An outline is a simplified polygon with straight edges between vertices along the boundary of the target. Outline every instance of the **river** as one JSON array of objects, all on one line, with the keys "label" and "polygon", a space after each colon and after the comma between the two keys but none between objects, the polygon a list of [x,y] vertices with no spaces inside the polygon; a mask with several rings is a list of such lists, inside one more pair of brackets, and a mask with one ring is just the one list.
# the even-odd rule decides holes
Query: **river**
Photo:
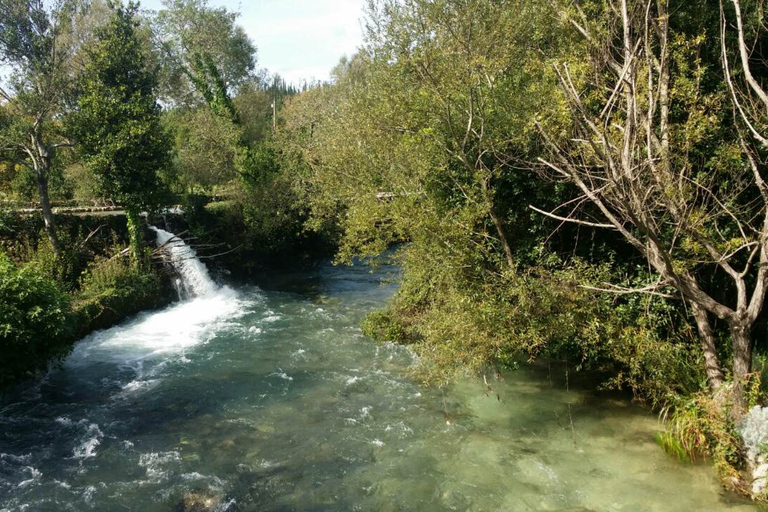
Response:
[{"label": "river", "polygon": [[362,336],[358,323],[367,312],[382,307],[397,285],[381,283],[397,274],[397,269],[386,265],[373,272],[365,266],[337,267],[326,264],[315,269],[276,276],[259,286],[217,287],[158,312],[148,312],[116,328],[94,334],[78,343],[70,356],[39,383],[0,399],[0,511],[174,511],[185,496],[199,498],[218,511],[445,511],[748,511],[755,507],[720,491],[713,469],[705,465],[683,465],[667,457],[653,441],[658,424],[654,415],[621,399],[564,387],[562,377],[553,378],[545,370],[521,369],[491,382],[492,392],[479,379],[464,379],[445,389],[425,387],[408,376],[415,359],[404,347],[376,344]]}]

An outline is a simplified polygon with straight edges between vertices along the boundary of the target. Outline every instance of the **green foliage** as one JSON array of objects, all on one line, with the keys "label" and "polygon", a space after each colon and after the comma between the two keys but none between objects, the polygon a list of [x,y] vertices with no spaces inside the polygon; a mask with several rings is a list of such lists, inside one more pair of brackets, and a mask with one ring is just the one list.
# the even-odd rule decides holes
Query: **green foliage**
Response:
[{"label": "green foliage", "polygon": [[162,203],[166,197],[157,173],[170,163],[170,141],[161,124],[160,107],[156,101],[156,77],[147,67],[147,58],[137,32],[136,5],[131,3],[127,6],[113,5],[114,11],[108,23],[96,31],[96,37],[89,49],[90,58],[81,77],[77,109],[68,120],[69,129],[79,141],[78,150],[96,179],[102,192],[125,206],[131,238],[131,253],[134,263],[138,264],[141,254],[141,242],[138,212],[143,208],[150,208]]},{"label": "green foliage", "polygon": [[540,256],[536,265],[513,272],[494,273],[481,270],[477,262],[471,263],[472,252],[468,250],[461,261],[449,256],[437,246],[412,243],[404,249],[402,285],[388,311],[369,316],[364,323],[365,332],[376,339],[410,343],[425,361],[420,373],[425,380],[442,382],[458,373],[474,372],[488,366],[509,366],[520,360],[551,359],[569,360],[577,369],[597,371],[604,376],[604,388],[631,389],[637,397],[658,405],[664,404],[672,395],[697,391],[703,379],[697,339],[678,312],[662,299],[645,297],[622,297],[594,292],[582,286],[614,278],[617,270],[610,264],[595,266],[576,259],[566,266],[555,256]]},{"label": "green foliage", "polygon": [[407,343],[414,335],[407,332],[403,327],[389,312],[383,311],[376,311],[367,315],[364,319],[361,326],[363,334],[373,339],[389,341],[397,343]]},{"label": "green foliage", "polygon": [[[107,328],[142,310],[164,305],[175,297],[169,277],[150,267],[136,268],[121,254],[129,239],[125,219],[117,216],[101,217],[61,217],[60,234],[63,250],[60,258],[56,258],[42,229],[42,219],[35,216],[24,216],[0,210],[0,286],[4,291],[0,291],[0,323],[9,322],[2,328],[18,337],[26,336],[28,343],[17,350],[7,344],[0,333],[0,388],[17,383],[38,370],[44,369],[50,361],[67,354],[72,343],[96,329]],[[35,322],[24,323],[24,311],[34,315]],[[19,356],[5,356],[5,350],[10,350]]]},{"label": "green foliage", "polygon": [[[645,260],[617,234],[544,218],[529,208],[530,204],[565,215],[580,210],[585,218],[601,218],[573,185],[542,180],[533,164],[544,152],[538,126],[565,143],[574,138],[575,129],[569,106],[560,94],[553,64],[567,62],[574,81],[585,88],[584,108],[598,116],[613,86],[588,65],[602,56],[573,26],[587,19],[595,41],[611,36],[616,14],[602,2],[585,2],[581,11],[568,2],[412,1],[380,1],[370,3],[365,47],[356,55],[339,63],[332,82],[289,99],[276,140],[281,171],[291,178],[297,198],[308,213],[307,228],[340,233],[339,263],[380,253],[393,243],[404,242],[402,286],[387,312],[368,317],[363,328],[377,338],[411,343],[424,362],[426,380],[444,381],[456,373],[475,371],[487,365],[507,365],[520,359],[565,358],[581,368],[601,371],[606,387],[632,390],[636,396],[660,407],[677,394],[692,394],[706,385],[699,340],[684,305],[666,297],[601,292],[596,289],[641,288],[655,282]],[[723,95],[709,73],[717,58],[705,33],[718,24],[710,15],[682,7],[677,13],[670,50],[674,131],[675,167],[700,166],[715,170],[706,183],[723,189],[735,180],[716,180],[744,170],[738,148],[721,142],[729,139]],[[699,265],[704,248],[672,229],[662,235],[679,238],[677,264],[697,273],[717,295],[726,293],[720,276],[707,274]],[[728,229],[723,251],[735,250],[743,241]],[[714,325],[722,337],[723,325]]]},{"label": "green foliage", "polygon": [[250,146],[268,138],[272,128],[273,118],[273,110],[271,105],[274,100],[274,93],[263,89],[260,83],[249,82],[239,89],[237,94],[233,99],[235,108],[241,121],[243,129],[243,138]]},{"label": "green foliage", "polygon": [[236,24],[238,14],[221,7],[211,7],[206,0],[167,0],[154,21],[154,33],[162,42],[164,50],[161,62],[164,69],[163,95],[180,104],[194,104],[197,98],[203,97],[209,104],[215,99],[228,105],[228,94],[232,92],[230,88],[236,87],[247,81],[255,68],[255,48],[242,27]]},{"label": "green foliage", "polygon": [[237,274],[248,274],[266,267],[282,267],[300,262],[310,256],[327,256],[333,249],[326,236],[305,229],[306,212],[297,206],[296,197],[288,183],[278,177],[273,177],[262,185],[236,191],[230,200],[207,203],[207,197],[189,196],[184,206],[186,219],[197,238],[203,242],[217,247],[218,261]]},{"label": "green foliage", "polygon": [[280,168],[276,151],[269,143],[260,143],[251,148],[241,148],[237,155],[237,167],[240,171],[240,176],[245,186],[246,191],[252,192],[258,189],[268,187],[273,184],[278,175]]},{"label": "green foliage", "polygon": [[[629,286],[649,284],[650,275],[628,246],[612,235],[550,223],[529,209],[530,203],[549,210],[579,196],[571,186],[544,181],[526,167],[542,153],[533,121],[568,138],[571,123],[566,105],[558,95],[551,63],[564,58],[577,68],[589,49],[566,25],[553,24],[555,4],[550,2],[427,1],[371,3],[366,49],[338,64],[332,85],[314,88],[290,100],[284,112],[284,125],[277,137],[281,168],[292,178],[297,197],[309,211],[308,227],[319,229],[335,226],[342,232],[337,261],[379,254],[393,243],[404,242],[402,286],[388,311],[368,317],[363,328],[377,338],[411,343],[424,362],[424,378],[441,382],[458,373],[473,372],[487,365],[509,365],[520,359],[565,358],[582,368],[603,371],[605,387],[632,389],[638,397],[662,405],[671,394],[698,391],[703,380],[698,344],[682,308],[659,297],[604,295],[581,286],[617,282]],[[682,45],[680,56],[690,53],[690,47]]]},{"label": "green foliage", "polygon": [[236,157],[238,141],[240,137],[240,133],[236,126],[229,120],[216,115],[207,106],[181,112],[174,112],[166,116],[166,124],[175,130],[175,149],[176,157],[174,163],[176,169],[175,178],[184,190],[188,192],[202,191],[210,193],[216,188],[227,184],[236,177],[234,161]]},{"label": "green foliage", "polygon": [[136,209],[157,205],[162,199],[157,173],[169,163],[170,141],[160,123],[160,107],[156,101],[155,90],[157,85],[155,76],[147,67],[147,58],[137,35],[136,6],[132,4],[127,7],[117,5],[108,23],[97,31],[95,39],[89,49],[90,59],[81,78],[77,109],[68,120],[69,129],[78,141],[78,150],[97,179],[103,193],[128,207]]},{"label": "green foliage", "polygon": [[64,249],[59,258],[55,255],[48,240],[38,236],[37,246],[32,246],[30,240],[25,240],[20,247],[16,257],[22,261],[26,261],[28,266],[34,268],[42,275],[54,281],[63,291],[71,291],[75,286],[80,273],[84,270],[78,245],[76,238],[72,237],[67,233],[62,233],[59,238],[63,244]]},{"label": "green foliage", "polygon": [[124,258],[116,257],[109,259],[100,259],[92,263],[80,282],[79,290],[74,295],[73,307],[78,319],[78,333],[82,335],[97,329],[108,328],[129,316],[146,309],[151,309],[163,304],[168,299],[160,278],[154,271],[133,266]]},{"label": "green foliage", "polygon": [[39,0],[10,0],[0,3],[0,63],[12,70],[9,79],[3,85],[2,93],[3,107],[0,111],[0,159],[27,166],[34,178],[39,200],[46,220],[46,231],[55,252],[59,252],[55,222],[49,206],[50,200],[48,191],[57,153],[60,148],[71,145],[62,128],[61,117],[65,110],[72,89],[71,68],[75,48],[74,39],[62,36],[71,30],[73,17],[82,5],[78,2],[65,0],[51,5]]},{"label": "green foliage", "polygon": [[702,393],[677,398],[662,410],[661,418],[664,422],[666,430],[658,435],[657,441],[666,452],[682,461],[693,461],[700,457],[711,458],[719,475],[724,482],[732,483],[739,481],[739,471],[743,469],[742,448],[741,441],[735,429],[735,425],[725,409],[710,396]]},{"label": "green foliage", "polygon": [[30,266],[18,267],[4,254],[0,253],[0,328],[0,387],[5,386],[33,372],[45,369],[52,358],[60,358],[67,354],[74,328],[69,297],[58,288],[54,281],[43,276],[40,271]]}]

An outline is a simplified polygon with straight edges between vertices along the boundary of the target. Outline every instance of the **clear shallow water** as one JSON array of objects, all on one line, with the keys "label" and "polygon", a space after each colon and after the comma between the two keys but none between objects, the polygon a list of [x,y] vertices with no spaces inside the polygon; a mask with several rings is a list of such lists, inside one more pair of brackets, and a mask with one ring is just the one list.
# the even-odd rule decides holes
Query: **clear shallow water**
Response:
[{"label": "clear shallow water", "polygon": [[385,267],[374,275],[363,267],[339,268],[324,266],[315,271],[283,276],[263,288],[228,289],[140,317],[118,328],[95,334],[79,343],[62,368],[54,371],[39,385],[0,400],[0,511],[172,511],[189,490],[210,496],[219,510],[242,511],[305,510],[414,511],[748,511],[755,507],[721,493],[711,468],[683,466],[667,458],[654,443],[655,417],[620,400],[596,397],[593,393],[563,389],[561,376],[551,380],[545,371],[522,370],[509,374],[488,393],[483,383],[468,379],[444,390],[422,387],[405,376],[413,357],[402,347],[376,345],[362,336],[357,325],[365,313],[382,305],[395,289],[379,280],[397,269]]}]

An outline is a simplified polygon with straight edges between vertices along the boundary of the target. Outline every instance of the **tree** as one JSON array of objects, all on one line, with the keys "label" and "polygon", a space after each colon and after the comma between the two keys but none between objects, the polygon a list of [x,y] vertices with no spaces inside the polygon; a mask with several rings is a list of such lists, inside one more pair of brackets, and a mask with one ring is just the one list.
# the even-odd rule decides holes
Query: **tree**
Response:
[{"label": "tree", "polygon": [[539,78],[543,71],[535,43],[549,44],[550,32],[541,29],[550,13],[545,2],[472,0],[468,1],[386,0],[371,2],[364,50],[335,68],[333,85],[314,88],[291,101],[286,112],[286,144],[299,149],[311,171],[311,183],[317,193],[309,194],[316,213],[334,215],[339,205],[346,213],[337,217],[350,227],[344,239],[345,254],[374,252],[405,235],[411,238],[429,234],[442,244],[458,247],[452,237],[460,232],[471,233],[472,243],[486,250],[494,261],[501,255],[502,269],[513,270],[516,264],[513,252],[530,230],[530,211],[520,206],[539,181],[531,174],[515,169],[513,163],[532,150],[528,121],[536,110],[544,106],[548,95]]},{"label": "tree", "polygon": [[174,128],[175,136],[175,157],[176,174],[181,185],[191,193],[198,189],[210,193],[214,187],[224,185],[236,177],[234,162],[241,133],[237,126],[229,120],[216,115],[206,106],[168,114],[167,123]]},{"label": "tree", "polygon": [[88,48],[89,56],[79,87],[77,107],[68,120],[68,124],[78,143],[78,150],[96,178],[102,191],[125,206],[131,242],[131,255],[134,263],[140,262],[141,246],[140,210],[159,204],[162,191],[157,173],[169,164],[170,139],[161,126],[160,107],[156,100],[157,80],[152,71],[147,68],[147,57],[137,33],[137,5],[130,2],[128,6],[112,4],[113,13],[106,25],[96,31],[96,38]]},{"label": "tree", "polygon": [[7,89],[0,86],[0,96],[6,103],[7,114],[0,121],[0,152],[27,166],[34,172],[46,233],[57,258],[61,253],[49,196],[49,178],[57,150],[74,145],[62,131],[58,118],[64,110],[72,79],[70,63],[76,48],[61,38],[75,11],[74,2],[58,0],[49,11],[42,0],[0,0],[0,64],[9,65],[13,70]]},{"label": "tree", "polygon": [[236,88],[247,81],[255,69],[255,48],[243,29],[236,22],[238,15],[223,7],[215,8],[209,6],[207,0],[163,0],[165,8],[159,11],[154,21],[155,41],[160,51],[167,81],[163,91],[168,100],[183,104],[193,104],[201,98],[210,105],[219,101],[224,109],[232,107],[229,99]]},{"label": "tree", "polygon": [[170,77],[171,91],[170,98],[178,103],[194,104],[202,99],[215,116],[236,126],[239,134],[235,149],[234,168],[242,177],[258,174],[255,151],[250,145],[239,115],[232,98],[238,88],[247,84],[254,76],[256,49],[242,28],[236,22],[238,15],[223,8],[210,8],[206,0],[165,0],[166,9],[160,10],[155,21],[158,45],[164,57],[166,75]]},{"label": "tree", "polygon": [[[557,66],[557,75],[573,119],[573,131],[562,138],[539,125],[551,153],[540,161],[558,178],[576,185],[582,194],[578,204],[591,204],[594,209],[571,210],[571,214],[543,213],[562,221],[615,230],[646,258],[656,277],[653,282],[635,289],[606,284],[604,291],[618,294],[641,293],[682,296],[696,321],[710,388],[714,392],[724,389],[725,373],[712,321],[714,316],[727,324],[731,340],[734,416],[745,413],[745,390],[753,362],[751,332],[763,308],[768,282],[768,191],[763,179],[759,151],[745,139],[750,120],[765,119],[765,104],[751,103],[742,128],[734,125],[720,80],[709,78],[708,41],[704,26],[686,28],[686,23],[707,13],[698,6],[683,2],[621,1],[612,9],[572,2],[560,12],[587,41],[593,58],[587,63]],[[761,88],[749,79],[749,60],[744,57],[744,34],[738,21],[742,71],[757,99]],[[736,110],[745,93],[731,82],[731,97]],[[724,38],[719,42],[727,65],[731,51]]]}]

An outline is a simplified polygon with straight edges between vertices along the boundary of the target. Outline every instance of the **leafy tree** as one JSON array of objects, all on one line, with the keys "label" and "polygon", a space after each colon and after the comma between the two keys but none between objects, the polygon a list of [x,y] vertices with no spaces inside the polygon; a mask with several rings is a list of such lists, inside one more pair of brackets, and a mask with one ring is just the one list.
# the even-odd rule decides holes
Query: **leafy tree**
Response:
[{"label": "leafy tree", "polygon": [[30,168],[34,174],[46,232],[56,256],[61,253],[49,196],[49,179],[56,153],[60,148],[73,146],[71,140],[63,133],[59,118],[64,111],[72,80],[71,60],[76,50],[71,40],[62,37],[70,25],[75,8],[75,2],[57,0],[49,11],[42,0],[1,0],[0,5],[0,64],[8,65],[13,70],[7,88],[0,87],[0,97],[6,102],[5,113],[0,119],[0,152]]},{"label": "leafy tree", "polygon": [[176,177],[185,190],[191,193],[196,191],[211,192],[214,187],[224,185],[236,178],[235,161],[241,131],[230,120],[217,116],[208,107],[204,106],[193,109],[169,114],[167,122],[175,131]]},{"label": "leafy tree", "polygon": [[137,5],[131,3],[127,6],[112,4],[113,13],[108,23],[96,32],[96,39],[88,49],[89,59],[81,80],[77,108],[68,121],[71,131],[79,142],[78,150],[96,178],[102,191],[125,206],[131,240],[131,255],[135,263],[140,262],[141,244],[140,210],[159,204],[162,191],[157,173],[169,164],[170,139],[161,126],[160,107],[156,100],[157,83],[155,75],[147,66],[147,57],[137,34],[138,21],[136,15]]},{"label": "leafy tree", "polygon": [[162,92],[175,103],[190,104],[203,99],[210,105],[219,101],[224,109],[232,106],[229,98],[235,89],[250,78],[255,68],[255,48],[243,29],[235,23],[239,14],[230,12],[224,7],[215,8],[208,5],[207,0],[164,0],[164,8],[159,11],[154,21],[156,43],[159,47],[168,82]]},{"label": "leafy tree", "polygon": [[627,386],[658,404],[671,393],[696,391],[702,367],[683,310],[659,297],[632,298],[603,295],[586,287],[607,278],[634,284],[648,277],[642,261],[620,237],[600,233],[597,227],[563,225],[530,210],[528,204],[551,209],[575,199],[570,208],[581,204],[575,187],[540,177],[532,163],[542,152],[533,121],[557,133],[567,133],[571,123],[566,101],[559,96],[551,61],[584,60],[588,47],[570,26],[553,23],[552,2],[415,0],[373,2],[364,50],[335,68],[332,84],[318,85],[288,101],[278,138],[283,172],[292,172],[296,189],[312,215],[308,225],[321,230],[337,224],[343,232],[338,260],[381,253],[393,242],[406,241],[399,253],[404,263],[403,284],[387,313],[368,322],[368,332],[409,343],[433,365],[430,377],[442,380],[455,373],[508,364],[520,358],[551,357],[575,360],[581,368],[612,369],[614,387]]},{"label": "leafy tree", "polygon": [[[690,306],[697,325],[711,393],[731,396],[736,419],[746,412],[753,351],[752,332],[763,309],[768,288],[768,189],[765,185],[761,153],[744,136],[751,122],[736,126],[731,113],[738,110],[736,103],[729,108],[722,82],[711,75],[721,54],[725,63],[740,61],[732,55],[747,54],[740,22],[738,52],[730,48],[724,35],[716,45],[705,35],[715,22],[697,6],[687,2],[660,2],[655,5],[624,0],[619,11],[596,4],[574,13],[563,8],[562,15],[576,26],[592,50],[592,60],[557,67],[559,81],[574,124],[568,134],[555,134],[542,127],[541,132],[551,153],[541,160],[554,175],[579,187],[582,203],[590,204],[598,211],[587,219],[576,209],[569,215],[556,217],[564,222],[603,227],[617,232],[645,258],[655,274],[640,287],[628,287],[610,283],[600,288],[614,294],[648,293],[682,297]],[[726,372],[712,318],[726,323],[730,336],[730,373],[733,379],[733,392],[725,385]],[[766,100],[750,119],[764,123]],[[750,62],[744,57],[740,68],[748,79]],[[759,30],[748,38],[759,42],[762,35]],[[753,92],[767,96],[760,85]],[[723,23],[728,23],[722,1]],[[739,1],[731,2],[738,12]]]},{"label": "leafy tree", "polygon": [[276,97],[278,108],[282,103],[281,97],[289,96],[291,92],[275,91],[264,87],[268,85],[263,81],[254,80],[245,84],[239,88],[237,95],[233,98],[234,106],[240,120],[243,131],[243,141],[251,146],[268,138],[272,131],[273,123],[273,109],[272,104]]}]

